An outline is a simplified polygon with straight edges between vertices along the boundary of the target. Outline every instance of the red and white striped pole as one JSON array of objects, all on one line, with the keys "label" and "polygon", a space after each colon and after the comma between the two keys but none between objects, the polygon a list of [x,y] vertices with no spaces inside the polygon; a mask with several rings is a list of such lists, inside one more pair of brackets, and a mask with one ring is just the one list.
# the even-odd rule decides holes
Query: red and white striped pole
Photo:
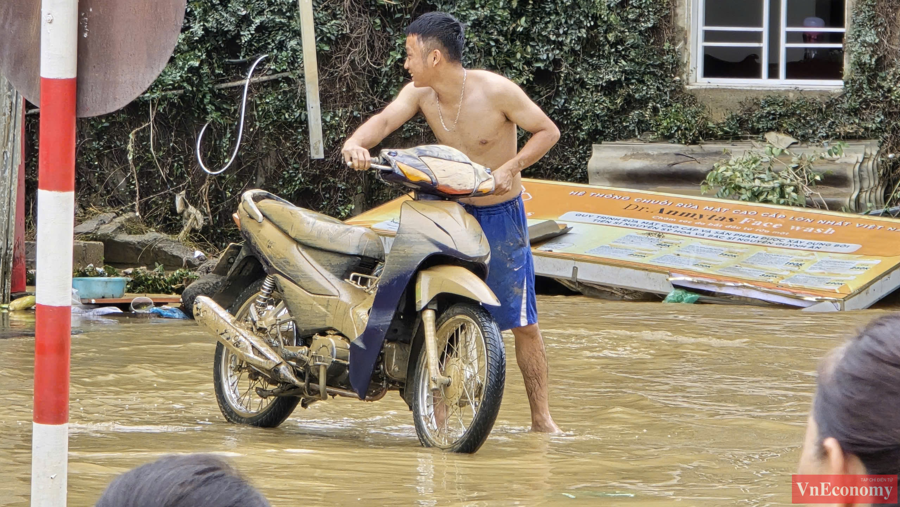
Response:
[{"label": "red and white striped pole", "polygon": [[78,23],[78,0],[42,0],[41,27],[41,70],[37,244],[35,372],[33,429],[31,506],[57,507],[66,505],[67,477],[69,381],[71,320],[72,254],[74,218],[74,178]]}]

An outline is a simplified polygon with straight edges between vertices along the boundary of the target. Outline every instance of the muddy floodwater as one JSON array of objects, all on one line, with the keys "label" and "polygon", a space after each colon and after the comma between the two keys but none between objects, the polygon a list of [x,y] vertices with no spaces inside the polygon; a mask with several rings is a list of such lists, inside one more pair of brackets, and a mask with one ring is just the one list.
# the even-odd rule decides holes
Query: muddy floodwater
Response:
[{"label": "muddy floodwater", "polygon": [[[812,314],[796,311],[745,306],[609,303],[577,297],[539,297],[539,308],[551,369],[553,415],[566,434],[552,436],[529,434],[529,413],[523,384],[514,359],[511,336],[507,332],[508,376],[503,404],[491,437],[476,455],[452,455],[419,447],[410,411],[395,392],[375,404],[342,399],[298,409],[279,429],[267,430],[231,425],[221,417],[215,401],[211,377],[214,342],[191,322],[124,318],[78,323],[72,345],[69,477],[69,506],[91,506],[115,475],[170,453],[213,452],[227,457],[276,505],[624,505],[790,505],[790,474],[795,471],[819,358],[866,322],[891,308],[838,314]],[[0,506],[29,504],[33,338],[10,331],[0,340],[2,409],[0,421]],[[12,330],[28,328],[28,317],[13,317]]]}]

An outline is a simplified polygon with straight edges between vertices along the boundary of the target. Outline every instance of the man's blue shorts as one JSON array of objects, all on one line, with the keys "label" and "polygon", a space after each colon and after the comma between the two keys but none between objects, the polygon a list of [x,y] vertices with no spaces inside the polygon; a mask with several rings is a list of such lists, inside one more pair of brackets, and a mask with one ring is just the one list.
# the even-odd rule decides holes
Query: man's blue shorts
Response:
[{"label": "man's blue shorts", "polygon": [[464,205],[467,212],[473,215],[480,224],[491,247],[491,257],[489,267],[489,274],[486,282],[500,301],[500,307],[486,306],[501,331],[520,327],[537,323],[536,297],[534,287],[535,278],[532,255],[529,242],[527,221],[522,198],[518,198],[499,204],[481,207],[469,205]]}]

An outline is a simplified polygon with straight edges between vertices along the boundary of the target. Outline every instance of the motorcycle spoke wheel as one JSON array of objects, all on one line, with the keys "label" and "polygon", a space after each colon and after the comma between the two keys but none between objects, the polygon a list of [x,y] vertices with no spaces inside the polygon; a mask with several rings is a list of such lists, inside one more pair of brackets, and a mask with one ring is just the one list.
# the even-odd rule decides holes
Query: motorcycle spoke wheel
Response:
[{"label": "motorcycle spoke wheel", "polygon": [[257,387],[268,390],[273,389],[276,385],[269,384],[265,378],[226,349],[222,357],[222,371],[225,378],[225,395],[234,411],[245,417],[251,417],[263,413],[277,397],[264,398],[258,395],[256,391]]},{"label": "motorcycle spoke wheel", "polygon": [[[214,365],[214,383],[217,401],[222,413],[230,422],[261,427],[276,427],[289,417],[299,402],[299,398],[294,397],[260,396],[256,389],[271,390],[276,388],[279,384],[269,382],[268,378],[240,359],[220,343],[217,346]],[[256,302],[262,283],[261,279],[249,287],[239,296],[230,311],[237,322],[246,322],[249,318],[251,309]],[[283,315],[279,315],[278,321],[280,328],[276,333],[283,345],[293,345],[293,323],[287,310],[282,310]],[[268,300],[261,316],[276,309],[281,300],[276,290]]]},{"label": "motorcycle spoke wheel", "polygon": [[450,384],[432,389],[424,352],[420,357],[415,382],[414,413],[418,435],[424,445],[459,452],[474,452],[484,441],[489,433],[498,412],[505,379],[505,354],[499,332],[486,311],[474,305],[457,305],[446,312],[437,325],[436,338],[440,374],[450,379]]},{"label": "motorcycle spoke wheel", "polygon": [[[450,377],[452,384],[432,390],[428,384],[419,391],[426,396],[424,405],[428,408],[425,423],[426,427],[434,437],[436,447],[449,448],[463,436],[474,420],[482,400],[476,387],[484,384],[484,338],[475,322],[470,317],[460,315],[454,318],[444,324],[437,332],[436,339],[440,353],[439,368],[442,375]],[[427,376],[422,379],[427,384],[430,380]]]}]

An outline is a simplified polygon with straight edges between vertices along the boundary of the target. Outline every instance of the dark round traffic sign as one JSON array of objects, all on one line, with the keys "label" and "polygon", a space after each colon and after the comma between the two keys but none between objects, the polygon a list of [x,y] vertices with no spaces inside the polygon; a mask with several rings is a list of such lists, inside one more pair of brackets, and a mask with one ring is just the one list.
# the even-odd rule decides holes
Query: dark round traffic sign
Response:
[{"label": "dark round traffic sign", "polygon": [[[167,63],[175,47],[182,27],[187,0],[79,0],[77,107],[77,116],[86,117],[102,115],[122,108],[146,90],[158,76]],[[40,26],[41,0],[12,0],[0,4],[0,73],[33,104],[39,105],[40,93]]]}]

